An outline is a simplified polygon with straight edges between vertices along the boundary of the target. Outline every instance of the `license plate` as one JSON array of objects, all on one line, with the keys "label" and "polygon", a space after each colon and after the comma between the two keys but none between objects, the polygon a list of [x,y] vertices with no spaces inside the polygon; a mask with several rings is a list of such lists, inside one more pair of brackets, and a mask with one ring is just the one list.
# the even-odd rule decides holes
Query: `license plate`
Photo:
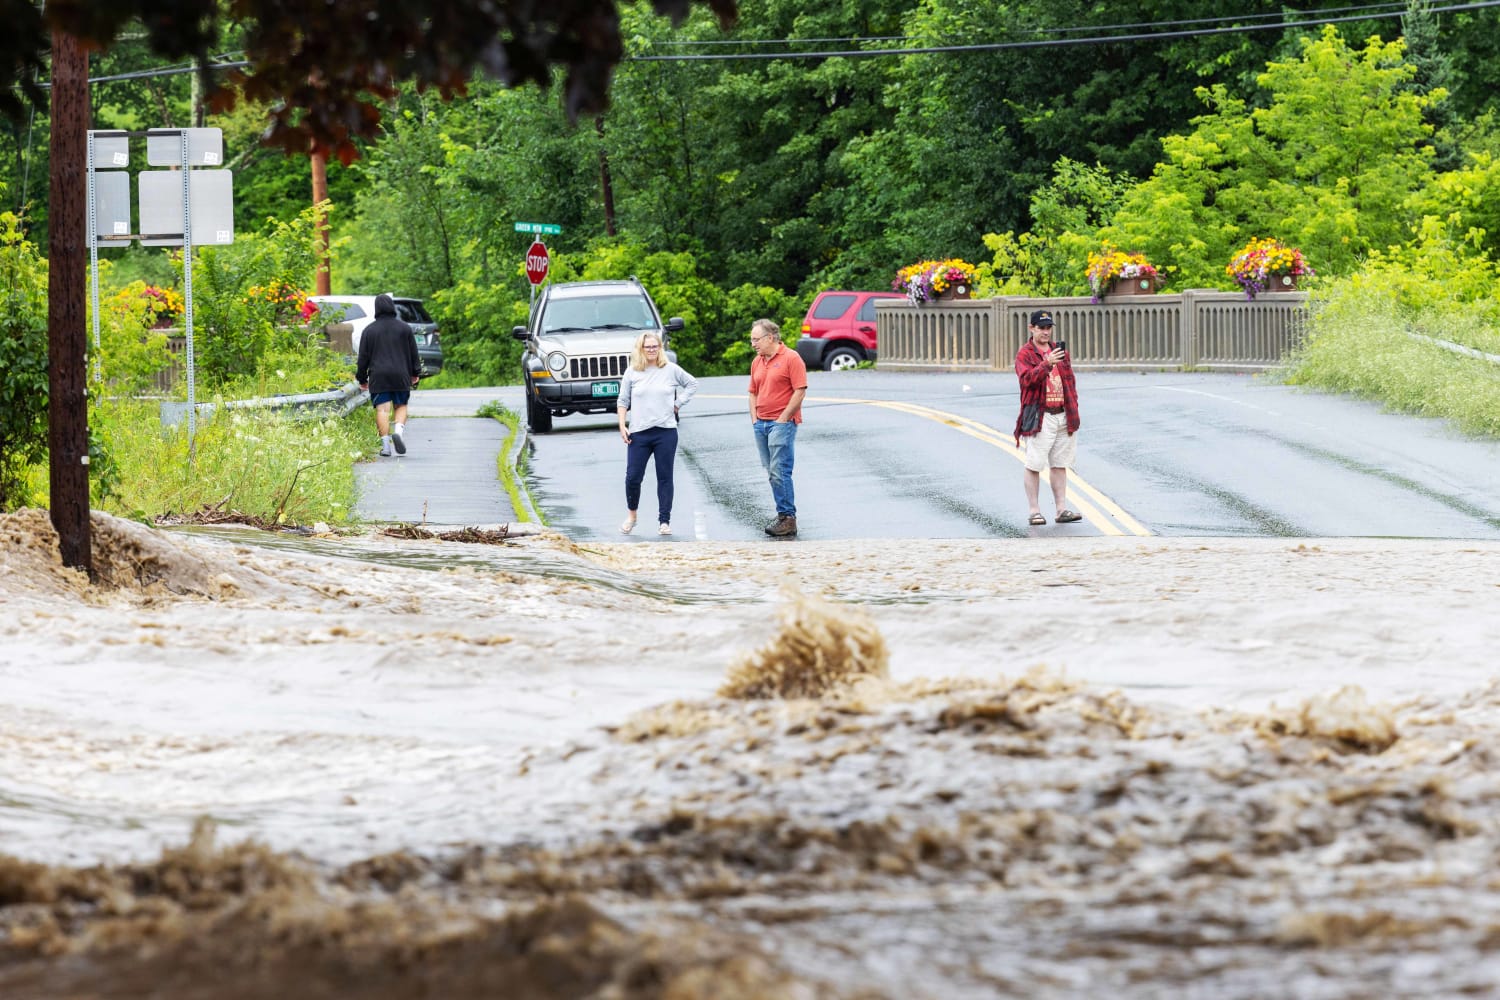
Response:
[{"label": "license plate", "polygon": [[609,382],[597,382],[592,385],[592,395],[595,397],[610,397],[619,395],[619,381],[611,381]]}]

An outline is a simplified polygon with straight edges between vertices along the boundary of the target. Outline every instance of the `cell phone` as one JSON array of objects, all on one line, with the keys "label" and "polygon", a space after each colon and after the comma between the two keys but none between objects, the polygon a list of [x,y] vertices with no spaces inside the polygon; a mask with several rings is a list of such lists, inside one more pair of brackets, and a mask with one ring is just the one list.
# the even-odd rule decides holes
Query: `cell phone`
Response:
[{"label": "cell phone", "polygon": [[1061,340],[1052,342],[1055,349],[1066,351],[1067,347],[1066,342]]}]

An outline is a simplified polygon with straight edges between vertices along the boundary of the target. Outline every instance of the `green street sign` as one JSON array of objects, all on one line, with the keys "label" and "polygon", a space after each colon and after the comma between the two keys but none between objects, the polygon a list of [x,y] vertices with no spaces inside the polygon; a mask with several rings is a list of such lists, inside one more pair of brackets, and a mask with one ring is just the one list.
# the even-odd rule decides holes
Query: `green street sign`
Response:
[{"label": "green street sign", "polygon": [[554,224],[527,222],[515,222],[514,231],[520,233],[527,233],[545,235],[559,235],[562,231],[560,225]]}]

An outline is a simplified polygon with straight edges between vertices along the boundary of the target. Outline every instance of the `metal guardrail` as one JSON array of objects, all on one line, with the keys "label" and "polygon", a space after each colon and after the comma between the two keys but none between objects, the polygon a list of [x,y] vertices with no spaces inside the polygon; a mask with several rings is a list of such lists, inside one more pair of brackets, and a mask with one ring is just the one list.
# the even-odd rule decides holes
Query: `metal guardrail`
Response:
[{"label": "metal guardrail", "polygon": [[1046,298],[1007,296],[984,300],[951,300],[914,306],[900,299],[878,299],[876,309],[881,369],[963,369],[1008,370],[1027,335],[1028,314],[1041,308],[1051,311],[1077,368],[1206,368],[1236,370],[1259,370],[1273,367],[1306,336],[1306,292],[1271,292],[1248,301],[1242,293],[1191,289],[1179,294],[1124,296],[1096,302],[1084,297]]},{"label": "metal guardrail", "polygon": [[[228,401],[221,405],[226,409],[274,409],[287,410],[294,419],[309,419],[333,416],[345,416],[364,403],[370,397],[356,383],[350,382],[339,389],[315,394],[282,395],[264,398]],[[163,427],[175,427],[186,419],[189,405],[185,402],[163,401],[160,405],[160,422]],[[220,404],[208,402],[197,404],[196,409],[200,420],[211,416]]]}]

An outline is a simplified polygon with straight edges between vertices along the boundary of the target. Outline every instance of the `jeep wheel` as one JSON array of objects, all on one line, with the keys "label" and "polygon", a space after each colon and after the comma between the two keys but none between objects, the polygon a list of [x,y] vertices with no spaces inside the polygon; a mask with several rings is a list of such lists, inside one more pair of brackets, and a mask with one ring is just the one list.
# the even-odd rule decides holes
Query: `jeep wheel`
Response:
[{"label": "jeep wheel", "polygon": [[823,364],[824,370],[832,372],[856,369],[863,359],[861,354],[853,348],[847,347],[838,347],[828,352],[824,359]]},{"label": "jeep wheel", "polygon": [[527,408],[527,424],[531,431],[538,434],[547,433],[552,430],[552,413],[545,405],[541,404],[529,394],[526,398]]}]

